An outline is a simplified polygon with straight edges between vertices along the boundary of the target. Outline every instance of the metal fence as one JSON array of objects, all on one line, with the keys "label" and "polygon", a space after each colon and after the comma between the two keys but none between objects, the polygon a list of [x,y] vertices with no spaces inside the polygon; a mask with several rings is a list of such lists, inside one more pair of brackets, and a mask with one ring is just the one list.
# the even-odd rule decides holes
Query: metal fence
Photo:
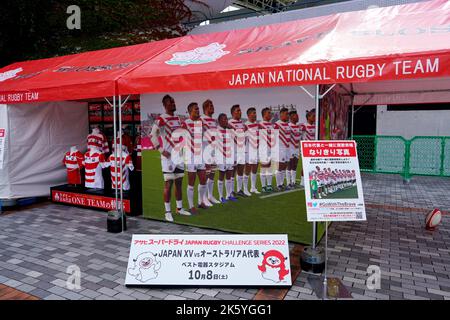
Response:
[{"label": "metal fence", "polygon": [[422,136],[417,136],[409,140],[405,139],[400,136],[366,136],[358,135],[353,137],[357,144],[359,162],[361,171],[377,173],[388,173],[401,174],[406,180],[415,175],[446,176],[450,176],[450,137]]}]

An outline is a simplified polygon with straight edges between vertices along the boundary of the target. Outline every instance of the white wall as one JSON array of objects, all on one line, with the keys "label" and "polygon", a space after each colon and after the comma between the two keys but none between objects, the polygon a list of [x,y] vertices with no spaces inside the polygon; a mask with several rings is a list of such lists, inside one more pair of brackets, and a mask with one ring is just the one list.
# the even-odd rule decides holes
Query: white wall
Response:
[{"label": "white wall", "polygon": [[66,183],[66,170],[62,163],[63,157],[70,147],[76,145],[80,151],[84,151],[86,147],[86,139],[88,132],[88,114],[87,103],[67,101],[63,102],[54,102],[8,105],[0,108],[1,114],[0,127],[6,122],[8,127],[4,167],[0,172],[0,198],[8,199],[49,195],[51,186]]},{"label": "white wall", "polygon": [[450,110],[413,111],[387,111],[387,105],[378,105],[377,110],[377,135],[400,135],[407,139],[409,139],[415,136],[450,136]]}]

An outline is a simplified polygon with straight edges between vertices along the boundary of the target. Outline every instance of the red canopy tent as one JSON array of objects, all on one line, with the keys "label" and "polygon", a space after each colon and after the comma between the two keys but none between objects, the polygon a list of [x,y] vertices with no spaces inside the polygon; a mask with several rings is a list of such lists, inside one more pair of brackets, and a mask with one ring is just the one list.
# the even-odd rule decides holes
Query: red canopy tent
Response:
[{"label": "red canopy tent", "polygon": [[[355,82],[433,77],[450,75],[450,12],[447,1],[439,0],[391,7],[344,13],[323,17],[218,33],[183,37],[179,42],[122,77],[118,81],[120,94],[147,92],[184,91],[218,89],[233,89],[257,87]],[[203,51],[196,58],[196,53],[199,49]]]},{"label": "red canopy tent", "polygon": [[122,76],[181,40],[177,38],[137,45],[101,50],[53,58],[15,63],[0,69],[0,103],[17,103],[47,101],[61,101],[105,97],[117,95],[117,80]]},{"label": "red canopy tent", "polygon": [[356,83],[366,83],[383,80],[441,78],[450,76],[450,3],[446,0],[436,0],[410,4],[343,13],[246,29],[199,35],[193,35],[139,45],[84,53],[62,57],[18,63],[0,69],[0,103],[14,103],[84,99],[113,96],[115,108],[115,97],[119,95],[119,109],[122,105],[122,95],[145,93],[282,86],[317,85],[315,94],[308,93],[316,100],[316,112],[319,112],[319,84]]},{"label": "red canopy tent", "polygon": [[221,89],[234,89],[256,87],[376,81],[450,76],[450,8],[447,0],[435,0],[404,5],[350,12],[253,28],[210,34],[189,36],[132,46],[90,52],[54,58],[16,63],[0,69],[0,103],[10,103],[83,99],[105,96],[157,92]]}]

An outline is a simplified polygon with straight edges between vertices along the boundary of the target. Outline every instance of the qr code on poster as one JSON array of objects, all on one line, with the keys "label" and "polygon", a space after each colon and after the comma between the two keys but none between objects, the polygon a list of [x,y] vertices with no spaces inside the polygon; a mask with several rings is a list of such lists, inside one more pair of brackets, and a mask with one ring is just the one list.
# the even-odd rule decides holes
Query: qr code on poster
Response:
[{"label": "qr code on poster", "polygon": [[363,218],[362,212],[357,212],[355,218],[359,220],[362,220]]}]

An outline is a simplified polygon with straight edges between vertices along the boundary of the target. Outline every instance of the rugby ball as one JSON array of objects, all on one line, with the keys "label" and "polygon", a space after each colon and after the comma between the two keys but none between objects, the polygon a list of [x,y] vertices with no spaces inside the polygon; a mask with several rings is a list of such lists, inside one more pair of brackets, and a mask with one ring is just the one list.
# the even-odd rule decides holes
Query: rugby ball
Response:
[{"label": "rugby ball", "polygon": [[425,228],[428,230],[434,230],[440,223],[442,219],[442,212],[438,209],[436,208],[428,214],[427,215],[425,221]]}]

